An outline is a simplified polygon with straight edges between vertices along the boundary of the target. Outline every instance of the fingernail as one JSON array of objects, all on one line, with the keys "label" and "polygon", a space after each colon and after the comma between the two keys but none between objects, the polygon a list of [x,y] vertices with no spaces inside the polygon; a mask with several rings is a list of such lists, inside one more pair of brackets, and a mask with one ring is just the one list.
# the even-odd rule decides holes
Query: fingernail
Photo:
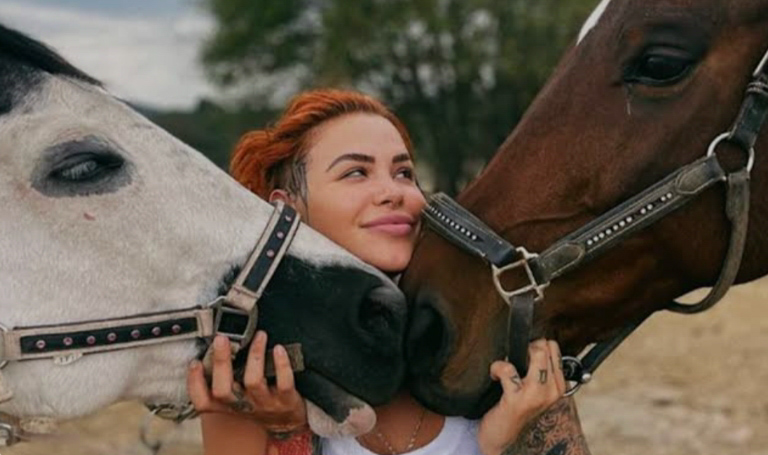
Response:
[{"label": "fingernail", "polygon": [[214,347],[217,348],[224,348],[226,344],[226,339],[225,337],[221,335],[217,335],[214,339]]},{"label": "fingernail", "polygon": [[189,364],[189,370],[193,371],[198,369],[201,364],[202,363],[198,360],[192,360]]},{"label": "fingernail", "polygon": [[256,341],[261,342],[263,342],[266,338],[266,332],[259,330],[256,334]]},{"label": "fingernail", "polygon": [[287,356],[287,353],[284,347],[283,346],[278,344],[274,347],[274,351],[275,355],[283,356]]}]

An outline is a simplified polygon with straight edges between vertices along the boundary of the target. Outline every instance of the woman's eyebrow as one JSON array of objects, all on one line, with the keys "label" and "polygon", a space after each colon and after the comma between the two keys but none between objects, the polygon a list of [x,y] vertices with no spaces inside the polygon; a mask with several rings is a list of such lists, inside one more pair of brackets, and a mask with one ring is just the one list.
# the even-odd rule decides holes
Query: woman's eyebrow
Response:
[{"label": "woman's eyebrow", "polygon": [[343,161],[351,161],[369,163],[374,163],[375,161],[374,157],[365,154],[359,153],[350,153],[341,155],[332,161],[326,170],[327,172],[332,168],[339,163]]},{"label": "woman's eyebrow", "polygon": [[407,153],[402,153],[404,154],[399,154],[394,157],[393,158],[392,162],[393,164],[398,163],[409,161],[411,161],[411,156]]}]

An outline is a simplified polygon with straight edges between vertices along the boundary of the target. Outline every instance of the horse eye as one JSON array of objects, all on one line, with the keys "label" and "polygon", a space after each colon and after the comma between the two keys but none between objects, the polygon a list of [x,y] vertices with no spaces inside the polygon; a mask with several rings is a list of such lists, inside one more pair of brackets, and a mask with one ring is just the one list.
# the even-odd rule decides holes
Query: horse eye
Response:
[{"label": "horse eye", "polygon": [[685,77],[693,67],[695,62],[692,58],[686,56],[676,55],[672,55],[669,53],[655,53],[651,52],[643,55],[629,71],[624,80],[630,83],[639,83],[647,85],[658,86],[672,85]]},{"label": "horse eye", "polygon": [[109,154],[83,153],[79,153],[69,157],[51,172],[51,178],[61,182],[76,183],[93,182],[109,175],[122,166],[123,160],[118,156]]}]

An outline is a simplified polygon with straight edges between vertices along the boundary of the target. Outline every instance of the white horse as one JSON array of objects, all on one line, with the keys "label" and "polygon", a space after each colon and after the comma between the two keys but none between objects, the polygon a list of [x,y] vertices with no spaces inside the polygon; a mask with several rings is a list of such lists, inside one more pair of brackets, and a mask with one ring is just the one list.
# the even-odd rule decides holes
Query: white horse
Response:
[{"label": "white horse", "polygon": [[[251,194],[198,153],[158,128],[46,47],[24,35],[0,26],[0,322],[5,330],[108,319],[203,306],[222,294],[250,255],[274,208]],[[403,297],[387,277],[302,224],[260,303],[259,325],[268,331],[273,342],[302,344],[306,370],[296,376],[301,392],[326,410],[339,423],[360,403],[354,399],[337,401],[327,398],[342,389],[373,404],[388,400],[396,391],[403,376],[402,339],[406,313]],[[76,355],[8,362],[1,371],[2,388],[14,397],[1,403],[0,411],[16,416],[77,417],[121,400],[138,400],[151,403],[185,403],[185,375],[189,362],[199,356],[206,343],[196,338],[81,356]],[[44,340],[31,346],[45,347]]]}]

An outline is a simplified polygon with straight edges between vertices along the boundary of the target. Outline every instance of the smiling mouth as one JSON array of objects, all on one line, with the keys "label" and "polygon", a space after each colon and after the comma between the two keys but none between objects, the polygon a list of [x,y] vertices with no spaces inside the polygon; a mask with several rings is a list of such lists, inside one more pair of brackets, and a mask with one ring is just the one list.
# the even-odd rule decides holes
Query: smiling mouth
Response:
[{"label": "smiling mouth", "polygon": [[369,229],[374,231],[391,235],[396,236],[405,236],[409,235],[413,232],[414,228],[413,224],[401,223],[393,223],[391,224],[380,224],[367,227]]}]

